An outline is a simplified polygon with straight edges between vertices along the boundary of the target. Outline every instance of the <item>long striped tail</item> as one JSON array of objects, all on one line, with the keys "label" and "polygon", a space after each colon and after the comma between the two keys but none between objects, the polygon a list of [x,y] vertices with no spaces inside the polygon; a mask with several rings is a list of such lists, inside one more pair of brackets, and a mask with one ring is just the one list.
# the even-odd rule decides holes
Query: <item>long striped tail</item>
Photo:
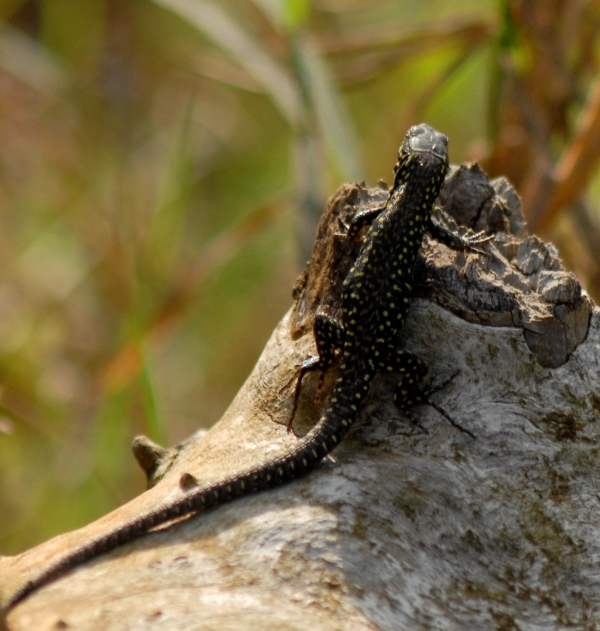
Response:
[{"label": "long striped tail", "polygon": [[8,604],[7,609],[14,606],[36,590],[81,564],[117,548],[159,526],[178,518],[196,514],[246,495],[278,486],[303,475],[312,469],[342,441],[357,417],[360,400],[368,388],[370,380],[364,376],[357,378],[342,365],[328,408],[315,426],[299,443],[296,447],[282,455],[271,460],[209,485],[201,487],[165,507],[158,508],[113,531],[93,539],[69,554],[28,582],[14,594]]}]

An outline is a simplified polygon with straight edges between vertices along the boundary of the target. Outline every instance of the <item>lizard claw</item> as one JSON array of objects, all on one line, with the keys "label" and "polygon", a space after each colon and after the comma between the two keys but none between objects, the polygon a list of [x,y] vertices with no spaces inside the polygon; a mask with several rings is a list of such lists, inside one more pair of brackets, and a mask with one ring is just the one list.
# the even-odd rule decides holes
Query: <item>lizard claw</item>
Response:
[{"label": "lizard claw", "polygon": [[487,233],[484,230],[465,236],[465,239],[467,243],[467,247],[472,251],[485,255],[490,255],[487,251],[477,246],[483,245],[494,240],[495,236]]},{"label": "lizard claw", "polygon": [[464,427],[447,414],[446,411],[437,404],[429,399],[428,398],[427,404],[434,408],[439,413],[455,428],[471,437],[471,438],[476,439],[476,435],[468,429]]},{"label": "lizard claw", "polygon": [[476,439],[475,434],[454,420],[447,412],[431,399],[431,395],[444,388],[456,378],[461,370],[457,370],[447,378],[440,384],[436,385],[435,388],[430,388],[424,393],[424,403],[434,408],[439,413],[454,427],[474,439]]},{"label": "lizard claw", "polygon": [[281,395],[284,391],[290,387],[293,381],[297,379],[294,395],[292,410],[287,426],[288,433],[293,430],[292,426],[294,421],[299,403],[302,381],[306,373],[316,369],[321,368],[321,375],[317,391],[317,403],[320,403],[321,395],[325,372],[321,365],[321,361],[318,355],[309,355],[302,363],[294,365],[296,369],[289,381],[281,387],[278,393]]}]

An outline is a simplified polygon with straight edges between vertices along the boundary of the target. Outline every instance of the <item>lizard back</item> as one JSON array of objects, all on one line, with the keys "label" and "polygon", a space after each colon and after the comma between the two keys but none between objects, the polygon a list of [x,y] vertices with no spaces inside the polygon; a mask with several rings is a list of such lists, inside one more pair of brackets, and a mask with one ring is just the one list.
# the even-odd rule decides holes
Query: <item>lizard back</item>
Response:
[{"label": "lizard back", "polygon": [[344,356],[355,361],[375,364],[396,336],[406,315],[412,291],[415,262],[424,234],[428,227],[434,201],[439,194],[448,165],[447,137],[426,125],[411,127],[400,150],[395,170],[395,179],[384,208],[371,225],[355,263],[344,282],[343,301],[343,313],[345,334]]}]

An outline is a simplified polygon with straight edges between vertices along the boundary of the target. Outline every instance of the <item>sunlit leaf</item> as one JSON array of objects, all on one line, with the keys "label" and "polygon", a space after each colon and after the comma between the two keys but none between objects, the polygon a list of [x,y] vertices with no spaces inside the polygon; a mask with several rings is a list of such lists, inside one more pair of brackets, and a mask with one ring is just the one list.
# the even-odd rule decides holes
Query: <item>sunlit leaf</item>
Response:
[{"label": "sunlit leaf", "polygon": [[282,13],[283,21],[288,30],[292,31],[306,24],[309,16],[312,4],[311,0],[282,0]]}]

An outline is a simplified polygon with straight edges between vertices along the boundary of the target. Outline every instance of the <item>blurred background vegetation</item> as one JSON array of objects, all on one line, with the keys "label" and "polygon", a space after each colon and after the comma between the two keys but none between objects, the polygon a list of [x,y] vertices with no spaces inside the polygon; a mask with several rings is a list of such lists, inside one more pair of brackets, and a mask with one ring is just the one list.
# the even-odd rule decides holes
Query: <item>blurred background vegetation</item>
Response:
[{"label": "blurred background vegetation", "polygon": [[293,282],[310,253],[316,222],[327,197],[344,181],[390,179],[399,143],[409,125],[425,120],[450,136],[451,161],[478,160],[491,176],[506,174],[520,190],[531,230],[556,243],[567,263],[594,298],[600,298],[600,237],[598,157],[600,149],[599,2],[586,0],[404,0],[35,0],[0,0],[0,551],[12,553],[99,516],[143,490],[143,478],[128,449],[134,435],[142,433],[170,445],[217,421],[252,367],[272,329],[290,305]]}]

